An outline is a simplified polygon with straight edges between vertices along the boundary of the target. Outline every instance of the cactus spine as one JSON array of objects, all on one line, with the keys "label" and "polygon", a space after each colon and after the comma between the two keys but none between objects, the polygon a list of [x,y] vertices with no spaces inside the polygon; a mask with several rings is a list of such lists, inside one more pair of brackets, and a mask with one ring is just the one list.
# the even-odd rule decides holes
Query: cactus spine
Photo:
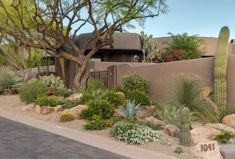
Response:
[{"label": "cactus spine", "polygon": [[214,79],[214,91],[213,95],[214,101],[220,109],[222,109],[227,106],[227,78],[226,80],[227,70],[228,52],[228,45],[230,33],[229,28],[226,26],[225,26],[221,28],[219,35],[216,52],[215,57]]},{"label": "cactus spine", "polygon": [[187,107],[183,108],[180,114],[180,121],[179,125],[180,131],[180,144],[186,146],[190,146],[191,144],[191,138],[190,127],[191,123],[190,118],[190,113],[189,108],[185,108]]}]

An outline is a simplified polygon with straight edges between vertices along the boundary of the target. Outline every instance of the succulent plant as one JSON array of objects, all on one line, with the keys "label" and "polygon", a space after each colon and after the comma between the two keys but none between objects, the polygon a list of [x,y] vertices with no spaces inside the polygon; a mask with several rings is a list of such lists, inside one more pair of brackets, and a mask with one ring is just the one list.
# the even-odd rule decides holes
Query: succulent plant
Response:
[{"label": "succulent plant", "polygon": [[214,94],[213,92],[214,97],[214,101],[220,109],[223,109],[223,107],[227,106],[227,81],[226,77],[228,56],[228,45],[230,32],[228,27],[226,26],[225,26],[221,28],[218,40],[216,52],[215,57],[214,79]]},{"label": "succulent plant", "polygon": [[190,118],[190,112],[189,108],[185,107],[186,108],[183,108],[180,114],[180,122],[179,126],[180,130],[180,144],[186,146],[190,146],[191,144],[191,138],[190,127],[191,123]]},{"label": "succulent plant", "polygon": [[49,95],[56,95],[60,93],[60,91],[64,89],[65,88],[63,80],[60,79],[60,77],[57,77],[53,75],[48,75],[50,76],[41,76],[39,79],[41,82],[47,86],[49,91],[48,92]]},{"label": "succulent plant", "polygon": [[135,102],[136,101],[132,101],[128,100],[126,106],[125,108],[124,106],[123,112],[126,118],[127,116],[128,119],[132,119],[136,117],[138,108],[140,105],[141,104],[136,105]]}]

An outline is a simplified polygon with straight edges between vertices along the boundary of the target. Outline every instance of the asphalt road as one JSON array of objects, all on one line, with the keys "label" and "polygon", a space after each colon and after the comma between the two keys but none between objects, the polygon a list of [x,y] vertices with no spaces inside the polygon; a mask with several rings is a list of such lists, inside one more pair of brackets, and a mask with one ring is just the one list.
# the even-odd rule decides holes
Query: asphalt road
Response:
[{"label": "asphalt road", "polygon": [[103,150],[81,143],[58,135],[54,134],[35,128],[13,121],[0,117],[0,159],[128,159],[124,157],[104,150]]}]

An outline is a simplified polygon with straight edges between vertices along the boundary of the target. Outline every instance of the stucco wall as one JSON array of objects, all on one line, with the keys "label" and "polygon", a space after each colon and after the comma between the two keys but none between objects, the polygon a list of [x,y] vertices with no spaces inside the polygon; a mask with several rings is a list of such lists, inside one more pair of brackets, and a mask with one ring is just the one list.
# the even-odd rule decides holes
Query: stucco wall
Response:
[{"label": "stucco wall", "polygon": [[[116,84],[121,86],[122,82],[122,77],[129,73],[129,72],[133,72],[144,76],[148,80],[150,81],[151,85],[150,96],[157,102],[162,102],[166,99],[169,94],[170,87],[172,79],[173,79],[173,75],[181,73],[185,73],[194,74],[200,76],[203,80],[205,85],[213,87],[213,78],[214,60],[213,56],[208,58],[196,59],[194,60],[180,61],[165,63],[156,64],[150,65],[136,66],[129,64],[123,64],[117,66],[117,79]],[[228,63],[228,74],[227,78],[228,84],[228,105],[235,108],[235,100],[234,96],[235,92],[235,71],[233,71],[235,67],[235,55],[230,55]]]}]

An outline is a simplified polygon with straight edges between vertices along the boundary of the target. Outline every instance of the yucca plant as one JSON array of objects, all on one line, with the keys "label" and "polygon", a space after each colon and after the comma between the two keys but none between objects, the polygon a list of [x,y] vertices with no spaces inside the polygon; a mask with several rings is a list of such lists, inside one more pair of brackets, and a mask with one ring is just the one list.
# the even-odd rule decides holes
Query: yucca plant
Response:
[{"label": "yucca plant", "polygon": [[14,71],[10,68],[5,66],[1,66],[3,67],[0,67],[0,94],[14,94],[18,92],[18,89],[21,84],[22,80],[22,79],[18,73]]},{"label": "yucca plant", "polygon": [[184,105],[184,107],[188,107],[191,112],[193,112],[197,119],[203,122],[210,122],[217,121],[218,119],[218,115],[214,109],[214,108],[210,106],[208,102],[206,102],[200,94],[201,90],[202,87],[201,82],[198,77],[192,75],[188,75],[184,74],[182,75],[178,75],[175,80],[174,86],[173,97],[173,102],[177,103],[181,105]]},{"label": "yucca plant", "polygon": [[139,108],[140,104],[136,105],[135,102],[136,101],[132,101],[128,100],[126,105],[123,109],[123,112],[126,118],[132,120],[130,119],[134,119],[136,117],[138,108]]}]

